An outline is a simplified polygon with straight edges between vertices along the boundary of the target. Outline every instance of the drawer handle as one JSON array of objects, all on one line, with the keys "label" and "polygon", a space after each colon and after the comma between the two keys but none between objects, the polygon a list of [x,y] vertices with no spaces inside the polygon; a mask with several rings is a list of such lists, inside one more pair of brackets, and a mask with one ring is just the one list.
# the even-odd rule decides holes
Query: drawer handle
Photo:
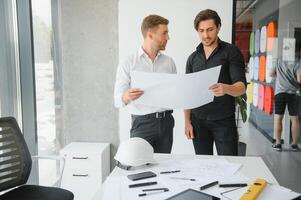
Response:
[{"label": "drawer handle", "polygon": [[88,177],[88,174],[73,174],[73,176],[78,177]]},{"label": "drawer handle", "polygon": [[72,157],[72,159],[88,159],[88,157]]}]

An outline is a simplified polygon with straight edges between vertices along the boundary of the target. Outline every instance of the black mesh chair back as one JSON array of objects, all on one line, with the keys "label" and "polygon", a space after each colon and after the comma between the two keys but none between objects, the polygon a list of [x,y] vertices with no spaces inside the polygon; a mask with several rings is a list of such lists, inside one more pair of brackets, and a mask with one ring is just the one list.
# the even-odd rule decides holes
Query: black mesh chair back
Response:
[{"label": "black mesh chair back", "polygon": [[32,163],[31,156],[26,144],[24,138],[18,125],[14,117],[5,117],[0,119],[0,191],[12,188],[26,183],[30,174]]},{"label": "black mesh chair back", "polygon": [[6,117],[4,118],[0,118],[0,191],[7,190],[2,194],[0,196],[0,200],[68,200],[73,200],[74,196],[72,192],[61,188],[40,186],[41,185],[27,185],[26,183],[29,177],[31,169],[32,163],[31,156],[28,149],[23,136],[19,127],[16,121],[13,117]]}]

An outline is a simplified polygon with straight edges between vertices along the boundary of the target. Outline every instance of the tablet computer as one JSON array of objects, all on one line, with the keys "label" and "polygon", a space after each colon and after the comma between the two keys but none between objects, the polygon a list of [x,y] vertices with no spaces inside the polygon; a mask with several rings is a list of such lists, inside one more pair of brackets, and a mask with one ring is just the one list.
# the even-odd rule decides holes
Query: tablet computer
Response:
[{"label": "tablet computer", "polygon": [[187,189],[175,195],[170,197],[167,199],[166,200],[198,200],[220,200],[220,198],[214,196],[201,192],[191,189]]}]

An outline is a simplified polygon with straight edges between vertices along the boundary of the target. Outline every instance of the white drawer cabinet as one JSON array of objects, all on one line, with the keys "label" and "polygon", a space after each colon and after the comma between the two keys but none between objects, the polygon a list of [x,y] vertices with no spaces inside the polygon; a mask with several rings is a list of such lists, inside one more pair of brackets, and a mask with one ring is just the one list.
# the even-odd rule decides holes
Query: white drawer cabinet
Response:
[{"label": "white drawer cabinet", "polygon": [[100,186],[105,179],[110,173],[110,147],[109,143],[93,143],[75,142],[68,145],[60,151],[60,154],[65,157],[65,166],[62,179],[61,186],[63,188],[69,190],[73,192],[76,200],[88,200],[92,199]]}]

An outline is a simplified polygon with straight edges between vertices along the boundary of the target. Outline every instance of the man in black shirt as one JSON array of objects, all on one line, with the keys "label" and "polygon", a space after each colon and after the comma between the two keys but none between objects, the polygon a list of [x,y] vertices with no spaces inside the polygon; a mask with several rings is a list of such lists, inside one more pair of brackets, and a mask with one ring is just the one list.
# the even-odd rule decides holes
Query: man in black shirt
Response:
[{"label": "man in black shirt", "polygon": [[213,102],[191,110],[185,110],[185,133],[188,139],[193,139],[193,143],[196,154],[213,155],[213,143],[214,141],[219,155],[237,155],[238,143],[238,135],[235,120],[235,97],[239,96],[245,93],[246,87],[245,69],[243,56],[238,48],[233,45],[220,40],[218,34],[221,27],[221,20],[217,13],[212,10],[208,9],[200,12],[196,17],[194,21],[194,26],[201,40],[201,42],[194,52],[188,58],[186,66],[186,73],[191,73],[222,65],[218,79],[218,83],[213,85],[209,88],[215,96]]}]

